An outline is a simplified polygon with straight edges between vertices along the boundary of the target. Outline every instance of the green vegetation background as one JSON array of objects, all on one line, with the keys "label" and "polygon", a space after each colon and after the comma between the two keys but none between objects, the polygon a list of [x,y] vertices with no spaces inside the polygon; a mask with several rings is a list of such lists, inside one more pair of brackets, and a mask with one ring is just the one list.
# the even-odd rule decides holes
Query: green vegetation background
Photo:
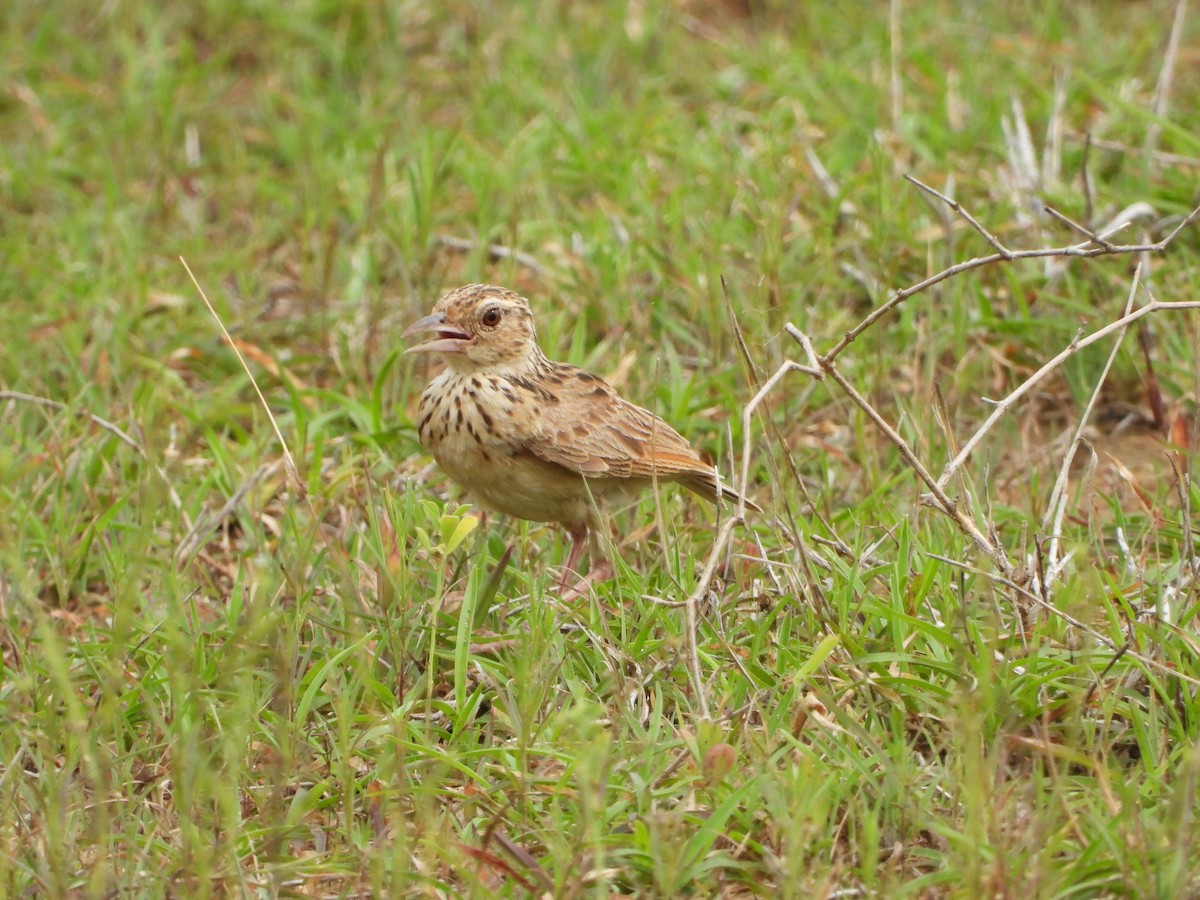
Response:
[{"label": "green vegetation background", "polygon": [[[1042,201],[1096,228],[1132,204],[1147,204],[1123,238],[1156,240],[1197,202],[1196,162],[1143,153],[1144,147],[1197,156],[1197,21],[1185,18],[1166,100],[1160,86],[1174,6],[1161,2],[1034,3],[514,2],[88,3],[9,3],[0,16],[0,893],[18,896],[743,896],[1181,897],[1197,894],[1198,679],[1192,461],[1153,434],[1092,430],[1063,531],[1072,558],[1050,599],[1091,631],[1028,601],[919,497],[922,489],[891,446],[838,390],[792,374],[754,420],[751,493],[769,512],[747,524],[702,605],[696,657],[712,719],[702,716],[680,608],[712,543],[715,511],[669,490],[620,517],[623,571],[593,598],[564,605],[549,592],[564,543],[554,528],[495,519],[478,528],[418,445],[409,415],[427,371],[401,354],[401,329],[453,285],[480,279],[514,286],[532,300],[546,351],[599,372],[673,423],[724,468],[740,465],[741,411],[765,376],[800,350],[782,328],[792,321],[825,348],[895,289],[990,248],[962,222],[902,179],[908,173],[952,194],[1010,247],[1060,246],[1082,238],[1041,212]],[[1130,289],[1131,257],[1056,265],[1025,263],[973,272],[917,296],[862,337],[842,360],[847,374],[937,471],[990,406],[1084,329],[1119,317]],[[1075,356],[990,436],[956,490],[1016,558],[1036,565],[1063,443],[1100,375],[1108,346]],[[1109,421],[1145,421],[1150,360],[1172,421],[1188,424],[1196,391],[1197,315],[1175,312],[1123,347],[1102,394]],[[1147,271],[1160,300],[1196,298],[1197,233],[1187,230]],[[246,357],[299,468],[308,499],[286,485],[279,442],[249,381],[178,259],[184,257]],[[741,362],[735,321],[755,368]]]}]

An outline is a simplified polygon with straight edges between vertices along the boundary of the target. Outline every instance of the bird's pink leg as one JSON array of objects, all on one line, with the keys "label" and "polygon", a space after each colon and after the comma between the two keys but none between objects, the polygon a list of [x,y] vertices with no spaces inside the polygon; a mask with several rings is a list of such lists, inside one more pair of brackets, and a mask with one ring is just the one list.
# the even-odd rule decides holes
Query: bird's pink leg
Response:
[{"label": "bird's pink leg", "polygon": [[564,568],[560,582],[560,587],[565,587],[568,578],[574,577],[578,579],[578,566],[587,547],[588,535],[588,528],[585,523],[572,526],[568,526],[566,530],[572,541],[571,547]]},{"label": "bird's pink leg", "polygon": [[587,548],[589,538],[587,524],[566,527],[567,531],[572,540],[572,545],[557,587],[557,592],[562,600],[574,600],[581,596],[589,585],[609,580],[614,576],[614,569],[610,561],[602,558],[592,565],[587,576],[581,577],[578,572],[578,567]]}]

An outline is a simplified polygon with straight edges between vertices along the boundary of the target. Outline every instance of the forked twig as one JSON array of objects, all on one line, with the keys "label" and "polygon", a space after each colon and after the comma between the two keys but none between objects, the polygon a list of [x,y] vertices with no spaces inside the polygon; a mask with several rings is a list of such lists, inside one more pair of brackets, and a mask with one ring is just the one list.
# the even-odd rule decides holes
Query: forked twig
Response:
[{"label": "forked twig", "polygon": [[906,176],[907,180],[934,196],[944,200],[994,247],[1001,247],[995,253],[957,263],[906,288],[894,291],[888,299],[842,336],[827,353],[820,358],[822,363],[834,360],[863,333],[911,297],[964,272],[988,266],[1000,262],[1057,257],[1070,258],[1091,258],[1099,256],[1141,253],[1162,253],[1184,227],[1191,225],[1200,214],[1200,207],[1195,208],[1163,239],[1154,243],[1120,245],[1108,243],[1097,244],[1092,238],[1083,243],[1053,248],[1041,248],[1022,250],[1012,250],[1005,247],[962,208],[960,204],[914,178]]},{"label": "forked twig", "polygon": [[[743,495],[748,481],[750,449],[750,419],[754,411],[791,371],[803,372],[814,378],[832,380],[890,441],[929,492],[925,499],[954,522],[989,559],[999,573],[991,576],[1075,626],[1083,629],[1114,650],[1118,648],[1103,635],[1049,603],[1043,594],[1060,567],[1057,533],[1061,526],[1068,473],[1073,452],[1098,395],[1099,385],[1089,401],[1059,475],[1049,513],[1055,522],[1049,560],[1050,574],[1037,577],[1039,592],[1028,589],[1029,576],[1023,567],[1014,564],[993,528],[983,528],[969,510],[946,493],[947,486],[998,420],[1013,409],[1018,401],[1074,354],[1115,333],[1121,335],[1136,321],[1154,312],[1200,309],[1200,301],[1161,302],[1151,294],[1146,305],[1132,309],[1143,275],[1142,262],[1137,267],[1122,317],[1076,340],[1009,392],[946,465],[940,477],[935,478],[900,432],[841,374],[836,358],[861,335],[907,299],[964,272],[1002,262],[1031,259],[1159,253],[1200,216],[1200,207],[1194,209],[1163,238],[1155,243],[1115,244],[1109,238],[1131,220],[1133,206],[1122,212],[1107,228],[1095,231],[1052,209],[1047,214],[1087,239],[1082,243],[1053,248],[1012,250],[992,234],[957,201],[910,176],[910,183],[947,205],[992,247],[995,253],[953,264],[906,288],[894,291],[889,298],[848,331],[823,355],[816,354],[809,336],[789,323],[785,328],[801,347],[804,361],[786,360],[762,386],[743,411],[743,454],[740,478]],[[693,607],[707,589],[719,550],[715,547],[692,602]],[[740,502],[735,520],[720,534],[718,545],[728,542],[732,527],[745,511]],[[1117,351],[1115,347],[1101,378],[1101,385]],[[1160,669],[1164,666],[1138,655],[1140,661]]]},{"label": "forked twig", "polygon": [[910,175],[903,176],[907,181],[941,201],[961,217],[994,248],[1002,259],[1013,259],[1013,252],[1006,247],[971,215],[969,211],[957,201]]},{"label": "forked twig", "polygon": [[[1059,548],[1062,524],[1067,506],[1067,488],[1071,467],[1082,438],[1083,431],[1090,418],[1103,386],[1122,345],[1128,325],[1119,330],[1115,341],[1093,391],[1080,416],[1053,488],[1043,524],[1043,531],[1049,528],[1049,548],[1047,553],[1048,565],[1046,570],[1047,582],[1041,586],[1043,591],[1047,591],[1058,572]],[[1140,262],[1135,269],[1125,309],[1125,317],[1129,315],[1141,284],[1142,266]]]},{"label": "forked twig", "polygon": [[1098,245],[1106,248],[1111,252],[1116,252],[1116,247],[1103,236],[1080,224],[1054,208],[1048,205],[1043,208],[1047,214],[1074,230]]},{"label": "forked twig", "polygon": [[818,363],[810,338],[792,324],[788,323],[785,328],[792,337],[797,340],[805,354],[806,362],[800,363],[787,359],[762,385],[755,395],[742,411],[742,466],[739,478],[739,498],[736,514],[741,519],[745,514],[745,495],[749,480],[749,467],[751,451],[751,422],[754,412],[788,373],[795,371],[803,372],[819,380],[824,379],[824,374]]},{"label": "forked twig", "polygon": [[850,383],[831,361],[825,371],[863,412],[868,416],[893,444],[921,481],[928,487],[935,506],[956,522],[961,530],[1007,575],[1012,573],[1013,567],[1002,548],[983,531],[969,514],[945,493],[944,486],[938,483],[917,456],[914,450],[895,429]]},{"label": "forked twig", "polygon": [[1081,350],[1115,332],[1120,332],[1136,321],[1153,312],[1176,310],[1200,309],[1200,301],[1160,301],[1152,298],[1148,303],[1083,338],[1074,340],[1063,350],[1026,379],[1021,384],[995,405],[995,409],[963,445],[959,452],[946,466],[937,483],[943,488],[1000,418],[1012,408],[1017,401],[1066,360]]}]

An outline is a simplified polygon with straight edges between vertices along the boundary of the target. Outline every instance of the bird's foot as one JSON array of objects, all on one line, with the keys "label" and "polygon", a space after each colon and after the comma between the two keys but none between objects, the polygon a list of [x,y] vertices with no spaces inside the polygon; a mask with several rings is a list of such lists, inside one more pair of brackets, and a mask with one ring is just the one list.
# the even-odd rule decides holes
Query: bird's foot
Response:
[{"label": "bird's foot", "polygon": [[572,602],[584,596],[592,586],[612,579],[614,575],[614,569],[611,562],[605,560],[593,565],[586,576],[579,576],[569,569],[565,569],[555,591],[561,601]]}]

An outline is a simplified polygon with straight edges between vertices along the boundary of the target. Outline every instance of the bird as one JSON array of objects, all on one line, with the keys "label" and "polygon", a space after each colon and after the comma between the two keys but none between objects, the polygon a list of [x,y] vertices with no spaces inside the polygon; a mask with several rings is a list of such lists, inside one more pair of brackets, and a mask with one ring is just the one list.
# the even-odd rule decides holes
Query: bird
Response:
[{"label": "bird", "polygon": [[[408,348],[405,354],[435,354],[446,364],[422,392],[416,412],[418,439],[444,472],[483,508],[536,522],[559,523],[572,541],[558,587],[561,594],[581,594],[587,584],[610,580],[614,573],[612,562],[598,545],[586,578],[579,575],[580,561],[606,525],[613,505],[632,499],[658,482],[676,482],[708,500],[743,500],[674,428],[657,415],[621,397],[604,379],[574,365],[550,360],[539,347],[530,301],[510,289],[490,284],[471,284],[449,291],[437,301],[430,314],[410,324],[403,337],[432,332],[433,338]],[[745,498],[745,507],[761,512],[757,504]]]}]

